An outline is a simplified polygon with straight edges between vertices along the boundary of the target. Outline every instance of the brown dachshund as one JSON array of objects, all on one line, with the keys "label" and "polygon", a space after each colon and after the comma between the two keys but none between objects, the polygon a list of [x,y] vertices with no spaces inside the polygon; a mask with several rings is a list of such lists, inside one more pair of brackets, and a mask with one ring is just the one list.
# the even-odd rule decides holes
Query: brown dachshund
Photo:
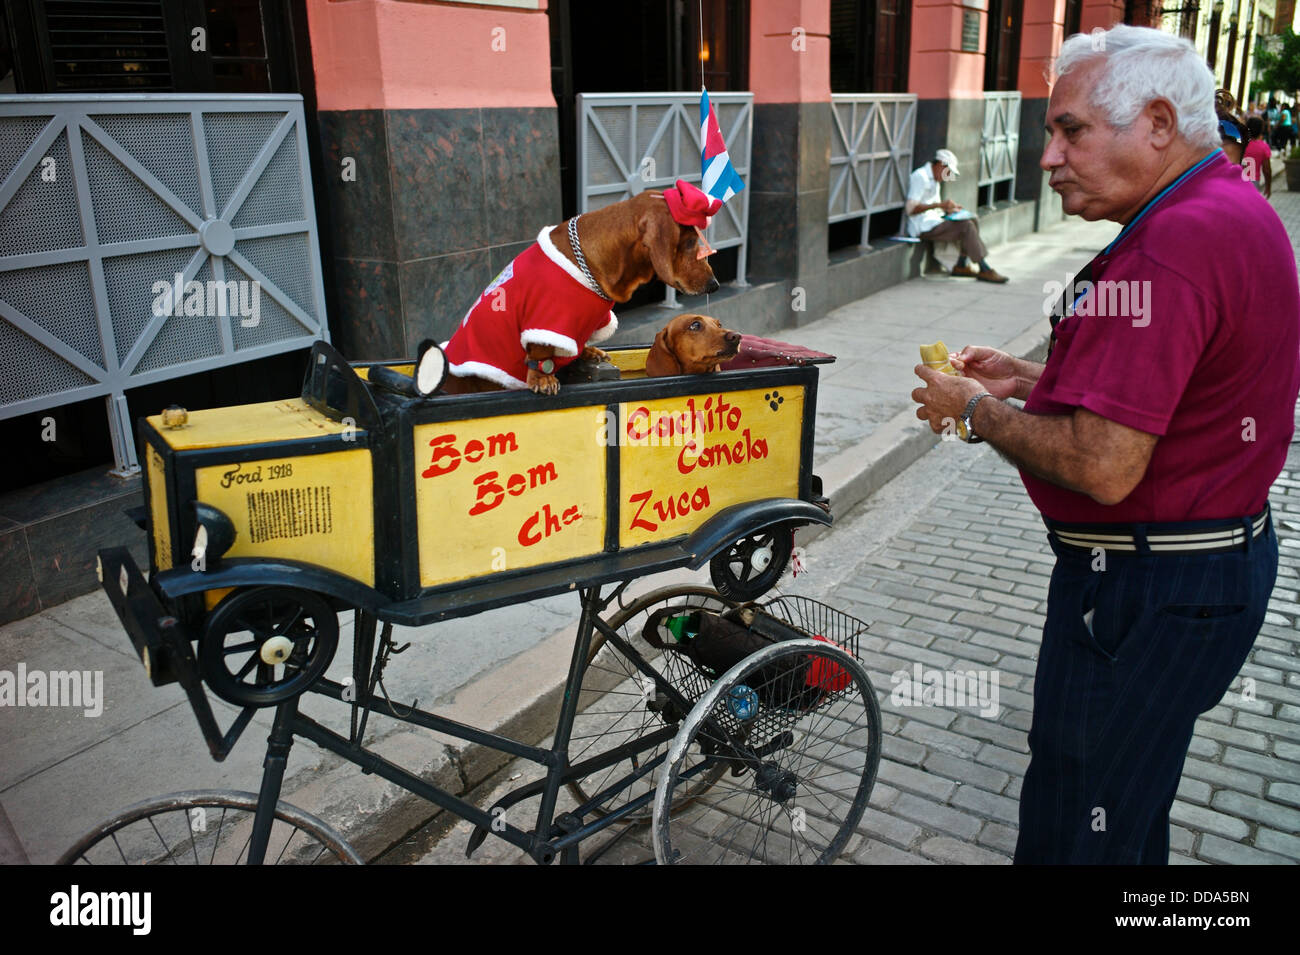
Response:
[{"label": "brown dachshund", "polygon": [[[513,302],[535,301],[539,312],[558,311],[563,319],[569,295],[588,296],[594,303],[597,322],[601,322],[608,305],[627,301],[637,288],[656,277],[687,296],[716,291],[719,285],[706,258],[712,251],[698,226],[679,224],[662,192],[648,192],[582,215],[578,226],[580,246],[589,271],[606,303],[587,290],[568,232],[568,221],[543,232],[534,248],[525,251],[486,290],[446,348],[452,371],[441,390],[453,394],[527,386],[536,393],[555,394],[560,386],[547,359],[576,356],[597,360],[609,357],[586,341],[603,339],[613,332],[618,324],[610,312],[607,323],[590,336],[552,331],[555,314],[516,315],[496,306],[494,296]],[[580,284],[570,284],[561,274],[559,286],[515,292],[520,276],[533,267],[520,264],[538,245],[552,263],[559,265]],[[472,331],[465,330],[472,323],[487,323],[494,326],[476,325]],[[585,308],[592,307],[584,300],[578,301]]]},{"label": "brown dachshund", "polygon": [[658,333],[647,356],[645,370],[648,377],[717,372],[720,364],[736,355],[742,338],[740,333],[723,327],[717,320],[709,316],[693,314],[684,314],[675,317]]}]

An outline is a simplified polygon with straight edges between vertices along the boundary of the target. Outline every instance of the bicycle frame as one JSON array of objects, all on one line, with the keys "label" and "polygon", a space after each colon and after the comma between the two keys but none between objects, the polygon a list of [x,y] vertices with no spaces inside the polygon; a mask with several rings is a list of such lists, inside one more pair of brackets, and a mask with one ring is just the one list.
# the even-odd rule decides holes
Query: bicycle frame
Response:
[{"label": "bicycle frame", "polygon": [[[677,731],[670,725],[578,763],[568,763],[568,748],[593,635],[598,629],[639,672],[654,681],[656,692],[662,692],[685,713],[692,704],[621,636],[598,616],[622,593],[628,582],[624,581],[602,600],[599,586],[580,590],[582,612],[551,748],[534,746],[413,707],[400,711],[382,696],[376,701],[374,689],[391,647],[391,624],[386,624],[378,649],[374,648],[375,618],[358,619],[354,664],[355,698],[349,738],[334,732],[299,712],[297,696],[277,704],[267,751],[249,855],[250,865],[262,863],[293,737],[299,736],[475,824],[482,833],[492,832],[531,855],[538,863],[549,864],[558,858],[576,864],[578,843],[648,805],[654,797],[652,790],[587,824],[580,822],[586,814],[653,771],[663,760],[663,755],[642,764],[589,799],[572,812],[555,815],[560,786],[670,741]],[[363,746],[365,726],[371,711],[536,763],[547,768],[546,778],[517,789],[486,811],[424,780]],[[532,833],[506,822],[504,811],[509,805],[541,793],[541,803]],[[345,685],[320,678],[308,691],[345,701]],[[203,726],[210,747],[234,745],[213,724]],[[357,665],[364,655],[364,673]]]}]

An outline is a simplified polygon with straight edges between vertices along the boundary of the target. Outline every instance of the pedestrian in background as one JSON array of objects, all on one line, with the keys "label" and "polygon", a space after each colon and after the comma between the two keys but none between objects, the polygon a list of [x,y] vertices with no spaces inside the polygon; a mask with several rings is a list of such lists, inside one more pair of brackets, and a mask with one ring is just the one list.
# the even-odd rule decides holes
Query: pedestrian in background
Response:
[{"label": "pedestrian in background", "polygon": [[1281,150],[1288,150],[1295,140],[1295,128],[1293,122],[1292,106],[1284,104],[1281,109],[1278,129]]},{"label": "pedestrian in background", "polygon": [[1243,173],[1267,199],[1271,199],[1272,172],[1271,167],[1271,151],[1264,137],[1263,121],[1257,117],[1252,117],[1247,120],[1247,133],[1248,141],[1245,148],[1243,162]]},{"label": "pedestrian in background", "polygon": [[[913,237],[932,242],[956,242],[960,251],[954,267],[950,270],[936,259],[932,244],[928,253],[926,270],[927,274],[949,274],[955,277],[971,277],[994,283],[1006,283],[1008,279],[994,270],[987,260],[987,249],[979,235],[978,219],[952,200],[941,198],[940,182],[957,178],[959,173],[957,156],[948,149],[938,149],[930,163],[915,169],[910,177],[905,206],[908,234]],[[978,263],[978,271],[968,264],[968,260]]]},{"label": "pedestrian in background", "polygon": [[1234,96],[1224,88],[1215,91],[1215,109],[1218,120],[1222,148],[1231,162],[1237,165],[1242,165],[1247,140],[1246,129],[1246,122],[1237,112]]},{"label": "pedestrian in background", "polygon": [[[1051,136],[1040,161],[1068,214],[1123,223],[1121,233],[1086,266],[1053,315],[1053,342],[1045,366],[987,347],[966,347],[950,361],[965,377],[947,376],[918,364],[917,414],[937,432],[960,418],[969,438],[986,440],[1018,468],[1031,498],[1043,514],[1055,560],[1035,679],[1029,762],[1020,797],[1017,863],[1166,864],[1169,856],[1169,815],[1197,717],[1224,698],[1262,625],[1277,572],[1277,543],[1267,505],[1268,490],[1286,461],[1300,386],[1300,290],[1290,240],[1276,213],[1221,153],[1211,72],[1188,41],[1157,30],[1118,25],[1101,37],[1074,36],[1062,45],[1046,117]],[[1025,399],[1023,411],[1002,399]]]}]

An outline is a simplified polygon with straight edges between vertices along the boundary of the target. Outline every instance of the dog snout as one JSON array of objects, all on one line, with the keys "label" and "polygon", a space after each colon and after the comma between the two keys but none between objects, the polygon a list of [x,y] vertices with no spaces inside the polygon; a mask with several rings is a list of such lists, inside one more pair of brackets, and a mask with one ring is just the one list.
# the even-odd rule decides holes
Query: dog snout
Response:
[{"label": "dog snout", "polygon": [[729,343],[738,343],[741,339],[741,333],[733,330],[727,330],[724,336],[724,340]]},{"label": "dog snout", "polygon": [[720,284],[715,276],[710,276],[704,288],[704,293],[709,294],[715,292],[720,288]]}]

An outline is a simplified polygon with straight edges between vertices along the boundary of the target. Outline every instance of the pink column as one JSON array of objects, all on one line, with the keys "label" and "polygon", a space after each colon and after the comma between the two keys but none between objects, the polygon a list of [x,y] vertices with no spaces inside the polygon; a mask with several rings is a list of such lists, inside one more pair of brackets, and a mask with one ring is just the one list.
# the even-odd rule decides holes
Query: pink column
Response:
[{"label": "pink column", "polygon": [[1018,79],[1018,87],[1026,99],[1050,96],[1048,81],[1052,62],[1059,52],[1064,36],[1064,16],[1065,0],[1024,0]]},{"label": "pink column", "polygon": [[830,102],[829,57],[830,0],[763,0],[750,6],[750,86],[756,103]]},{"label": "pink column", "polygon": [[915,0],[912,11],[911,50],[909,73],[911,90],[924,99],[979,98],[983,93],[984,52],[987,33],[987,11],[974,11],[981,17],[979,52],[966,52],[961,49],[963,11],[971,9],[951,0]]},{"label": "pink column", "polygon": [[1090,33],[1092,29],[1099,27],[1105,29],[1123,21],[1124,11],[1124,3],[1120,0],[1093,0],[1082,5],[1080,20],[1080,33]]},{"label": "pink column", "polygon": [[749,85],[754,95],[753,132],[754,149],[749,182],[749,226],[748,267],[751,275],[779,277],[802,291],[803,310],[791,310],[791,325],[822,316],[827,308],[827,219],[831,130],[832,124],[829,67],[830,0],[761,0],[750,4],[749,49]]},{"label": "pink column", "polygon": [[545,0],[532,0],[532,6],[467,6],[386,0],[308,0],[308,21],[316,79],[318,106],[321,110],[469,108],[478,107],[555,107],[550,78],[549,34]]}]

